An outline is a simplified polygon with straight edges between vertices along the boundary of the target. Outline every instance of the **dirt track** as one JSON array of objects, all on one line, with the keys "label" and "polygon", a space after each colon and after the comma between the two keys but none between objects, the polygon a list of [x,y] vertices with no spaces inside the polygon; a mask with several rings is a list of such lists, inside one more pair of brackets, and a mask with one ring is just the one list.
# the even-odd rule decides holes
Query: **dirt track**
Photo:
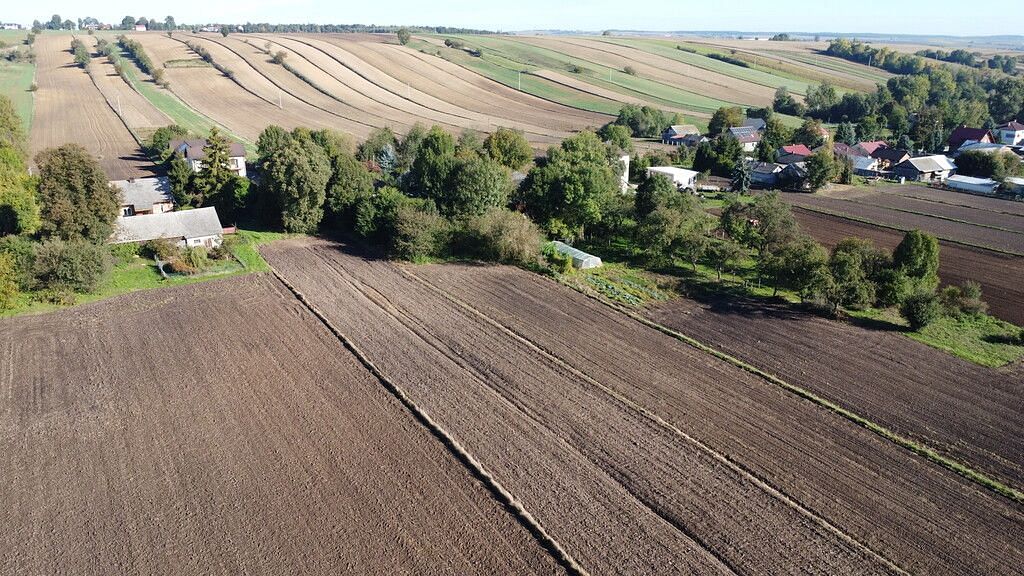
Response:
[{"label": "dirt track", "polygon": [[125,296],[49,315],[0,320],[0,467],[5,477],[0,489],[0,573],[26,575],[73,574],[478,574],[563,573],[547,552],[449,451],[417,421],[289,292],[268,274]]},{"label": "dirt track", "polygon": [[664,573],[688,568],[702,573],[725,568],[744,573],[779,573],[797,569],[835,573],[887,570],[878,554],[910,572],[961,573],[1011,573],[1024,559],[1021,512],[1006,500],[981,489],[828,412],[546,280],[513,269],[448,266],[410,268],[413,277],[392,265],[343,254],[327,243],[290,242],[265,248],[266,257],[421,405],[488,468],[577,560],[593,572]]},{"label": "dirt track", "polygon": [[37,58],[35,105],[30,140],[32,154],[68,143],[78,143],[97,158],[109,178],[118,179],[149,175],[150,162],[140,154],[138,145],[126,127],[116,115],[83,69],[74,64],[69,48],[72,35],[40,34],[33,48]]},{"label": "dirt track", "polygon": [[[940,277],[944,283],[958,285],[968,280],[978,281],[982,286],[984,298],[995,316],[1019,325],[1024,325],[1024,266],[1024,258],[1002,254],[983,249],[968,247],[940,240]],[[902,232],[797,208],[793,212],[803,230],[828,247],[832,247],[844,238],[857,237],[873,240],[879,247],[891,249],[898,245],[903,236]]]}]

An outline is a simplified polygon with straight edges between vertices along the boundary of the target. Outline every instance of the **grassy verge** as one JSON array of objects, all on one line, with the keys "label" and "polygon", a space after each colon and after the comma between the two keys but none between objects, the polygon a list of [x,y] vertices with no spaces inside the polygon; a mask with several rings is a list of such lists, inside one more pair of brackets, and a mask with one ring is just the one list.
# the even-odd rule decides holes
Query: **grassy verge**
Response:
[{"label": "grassy verge", "polygon": [[34,102],[34,96],[30,89],[32,83],[35,77],[35,65],[28,63],[1,63],[0,68],[0,93],[10,98],[19,116],[22,120],[26,133],[30,133],[33,116]]},{"label": "grassy verge", "polygon": [[575,288],[581,292],[599,294],[609,300],[632,306],[641,306],[667,300],[673,295],[673,286],[663,280],[659,280],[646,272],[633,268],[621,263],[609,263],[599,268],[587,270],[571,270],[557,275],[560,281]]},{"label": "grassy verge", "polygon": [[[285,233],[239,230],[237,243],[231,249],[236,261],[217,262],[200,274],[192,275],[173,275],[169,278],[162,278],[154,260],[138,257],[117,264],[105,284],[94,293],[77,295],[75,305],[93,302],[133,292],[190,284],[258,272],[266,272],[270,270],[269,266],[259,253],[257,247],[261,244],[288,237]],[[16,301],[13,308],[0,312],[0,317],[49,312],[69,307],[36,300],[31,294],[22,293]]]}]

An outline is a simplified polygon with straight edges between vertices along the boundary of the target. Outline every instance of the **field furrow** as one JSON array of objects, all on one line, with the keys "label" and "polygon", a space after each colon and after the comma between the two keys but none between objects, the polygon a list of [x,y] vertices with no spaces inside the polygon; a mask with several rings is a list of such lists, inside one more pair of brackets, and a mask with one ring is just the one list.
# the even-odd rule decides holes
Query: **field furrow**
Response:
[{"label": "field furrow", "polygon": [[224,573],[383,574],[559,574],[565,572],[503,505],[273,277],[262,275],[134,294],[57,313],[0,321],[0,346],[5,362],[0,409],[0,469],[5,470],[0,513],[0,573],[26,575],[131,573],[189,575]]},{"label": "field furrow", "polygon": [[[118,114],[131,131],[141,138],[147,137],[151,132],[160,127],[170,125],[172,121],[118,75],[114,66],[102,55],[93,58],[91,65],[93,70],[92,75],[96,85],[113,110]],[[90,49],[95,50],[94,36],[84,41]]]},{"label": "field furrow", "polygon": [[[511,268],[468,266],[431,266],[410,268],[410,272],[438,286],[612,390],[653,413],[741,465],[844,532],[911,573],[1010,574],[1023,558],[1024,514],[1017,505],[913,454],[873,433],[753,375],[643,325],[618,312],[540,277]],[[852,376],[835,386],[855,386]]]},{"label": "field furrow", "polygon": [[83,69],[74,64],[72,55],[69,51],[71,35],[39,35],[34,47],[37,57],[35,104],[30,143],[32,154],[68,143],[78,143],[98,159],[108,178],[119,179],[148,175],[150,163],[141,153],[136,141]]},{"label": "field furrow", "polygon": [[1009,214],[1024,217],[1024,202],[1018,202],[947,190],[932,188],[923,188],[911,186],[895,186],[885,189],[884,193],[897,195],[932,202],[964,207],[1004,214]]}]

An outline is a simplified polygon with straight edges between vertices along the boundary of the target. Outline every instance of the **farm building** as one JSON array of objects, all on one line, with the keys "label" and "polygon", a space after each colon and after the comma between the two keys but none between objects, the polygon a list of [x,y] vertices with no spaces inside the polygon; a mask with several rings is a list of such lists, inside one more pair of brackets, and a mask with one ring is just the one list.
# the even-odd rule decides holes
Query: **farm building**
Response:
[{"label": "farm building", "polygon": [[779,176],[785,167],[780,164],[768,162],[755,162],[751,164],[751,181],[752,185],[763,188],[773,188],[778,184]]},{"label": "farm building", "polygon": [[867,156],[847,156],[852,163],[854,174],[865,177],[876,177],[881,175],[880,160]]},{"label": "farm building", "polygon": [[956,157],[967,152],[982,152],[987,154],[1002,153],[1012,153],[1012,149],[1006,145],[998,143],[992,143],[968,141],[963,144],[956,152]]},{"label": "farm building", "polygon": [[690,125],[672,125],[665,129],[661,136],[662,143],[672,145],[678,145],[683,144],[686,137],[695,135],[700,137],[700,131],[696,126]]},{"label": "farm building", "polygon": [[22,30],[23,28],[21,24],[11,23],[1,23],[0,28],[7,30]]},{"label": "farm building", "polygon": [[[208,145],[206,139],[194,139],[192,140],[177,140],[170,143],[171,150],[184,156],[194,172],[198,173],[202,165],[202,160],[205,156],[204,148]],[[243,146],[236,142],[229,142],[229,169],[240,177],[246,177],[245,151]]]},{"label": "farm building", "polygon": [[836,142],[833,146],[834,153],[838,156],[851,157],[865,157],[871,155],[865,153],[859,148],[855,146],[851,146],[842,142]]},{"label": "farm building", "polygon": [[915,181],[945,181],[956,167],[950,159],[943,155],[933,155],[908,159],[892,169],[892,175]]},{"label": "farm building", "polygon": [[953,175],[946,178],[946,185],[953,190],[972,193],[990,195],[994,195],[999,187],[999,182],[991,179],[981,178],[959,175]]},{"label": "farm building", "polygon": [[661,174],[667,176],[680,189],[695,189],[696,185],[696,180],[699,173],[694,171],[675,167],[650,167],[647,171],[648,178],[654,174]]},{"label": "farm building", "polygon": [[789,189],[800,191],[806,191],[810,190],[810,185],[808,181],[808,171],[805,162],[794,162],[785,166],[779,176],[779,181],[785,184]]},{"label": "farm building", "polygon": [[748,117],[744,121],[741,127],[747,128],[751,128],[759,133],[764,131],[767,125],[766,121],[762,118],[753,118]]},{"label": "farm building", "polygon": [[118,218],[115,224],[115,231],[110,243],[115,244],[142,242],[159,239],[169,240],[182,247],[197,247],[214,248],[222,243],[224,230],[214,207],[206,207],[190,210],[150,214]]},{"label": "farm building", "polygon": [[580,269],[590,269],[602,266],[602,262],[599,257],[592,255],[572,247],[560,241],[555,241],[553,244],[555,249],[558,253],[570,258],[574,267]]},{"label": "farm building", "polygon": [[854,148],[863,154],[869,156],[876,152],[878,149],[887,147],[889,145],[884,141],[879,140],[875,141],[859,142]]},{"label": "farm building", "polygon": [[998,142],[1005,145],[1012,146],[1017,146],[1024,145],[1024,124],[1014,120],[995,129],[994,133]]},{"label": "farm building", "polygon": [[144,24],[136,24],[133,29],[137,32],[143,32],[147,31],[147,26]]},{"label": "farm building", "polygon": [[152,178],[135,178],[127,180],[111,181],[110,184],[116,186],[121,192],[121,203],[120,207],[122,216],[130,216],[169,212],[174,208],[170,182],[167,177],[154,177]]},{"label": "farm building", "polygon": [[948,140],[949,151],[956,151],[968,141],[974,142],[991,143],[995,142],[995,138],[990,130],[982,128],[971,128],[964,126],[954,129]]}]

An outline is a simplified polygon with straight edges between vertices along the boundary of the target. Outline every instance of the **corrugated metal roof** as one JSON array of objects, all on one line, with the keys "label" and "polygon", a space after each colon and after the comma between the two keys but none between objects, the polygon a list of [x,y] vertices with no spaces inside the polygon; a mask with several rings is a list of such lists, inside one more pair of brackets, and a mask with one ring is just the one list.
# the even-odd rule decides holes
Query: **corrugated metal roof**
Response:
[{"label": "corrugated metal roof", "polygon": [[142,242],[157,239],[185,239],[221,235],[223,228],[214,206],[184,211],[122,217],[117,218],[111,243]]},{"label": "corrugated metal roof", "polygon": [[909,164],[920,172],[925,173],[946,171],[955,169],[955,165],[951,163],[949,159],[942,155],[935,155],[931,156],[925,156],[909,159],[900,165]]},{"label": "corrugated metal roof", "polygon": [[995,180],[984,178],[980,178],[962,175],[954,175],[947,178],[947,183],[961,183],[970,185],[987,186],[996,186],[999,184]]}]

